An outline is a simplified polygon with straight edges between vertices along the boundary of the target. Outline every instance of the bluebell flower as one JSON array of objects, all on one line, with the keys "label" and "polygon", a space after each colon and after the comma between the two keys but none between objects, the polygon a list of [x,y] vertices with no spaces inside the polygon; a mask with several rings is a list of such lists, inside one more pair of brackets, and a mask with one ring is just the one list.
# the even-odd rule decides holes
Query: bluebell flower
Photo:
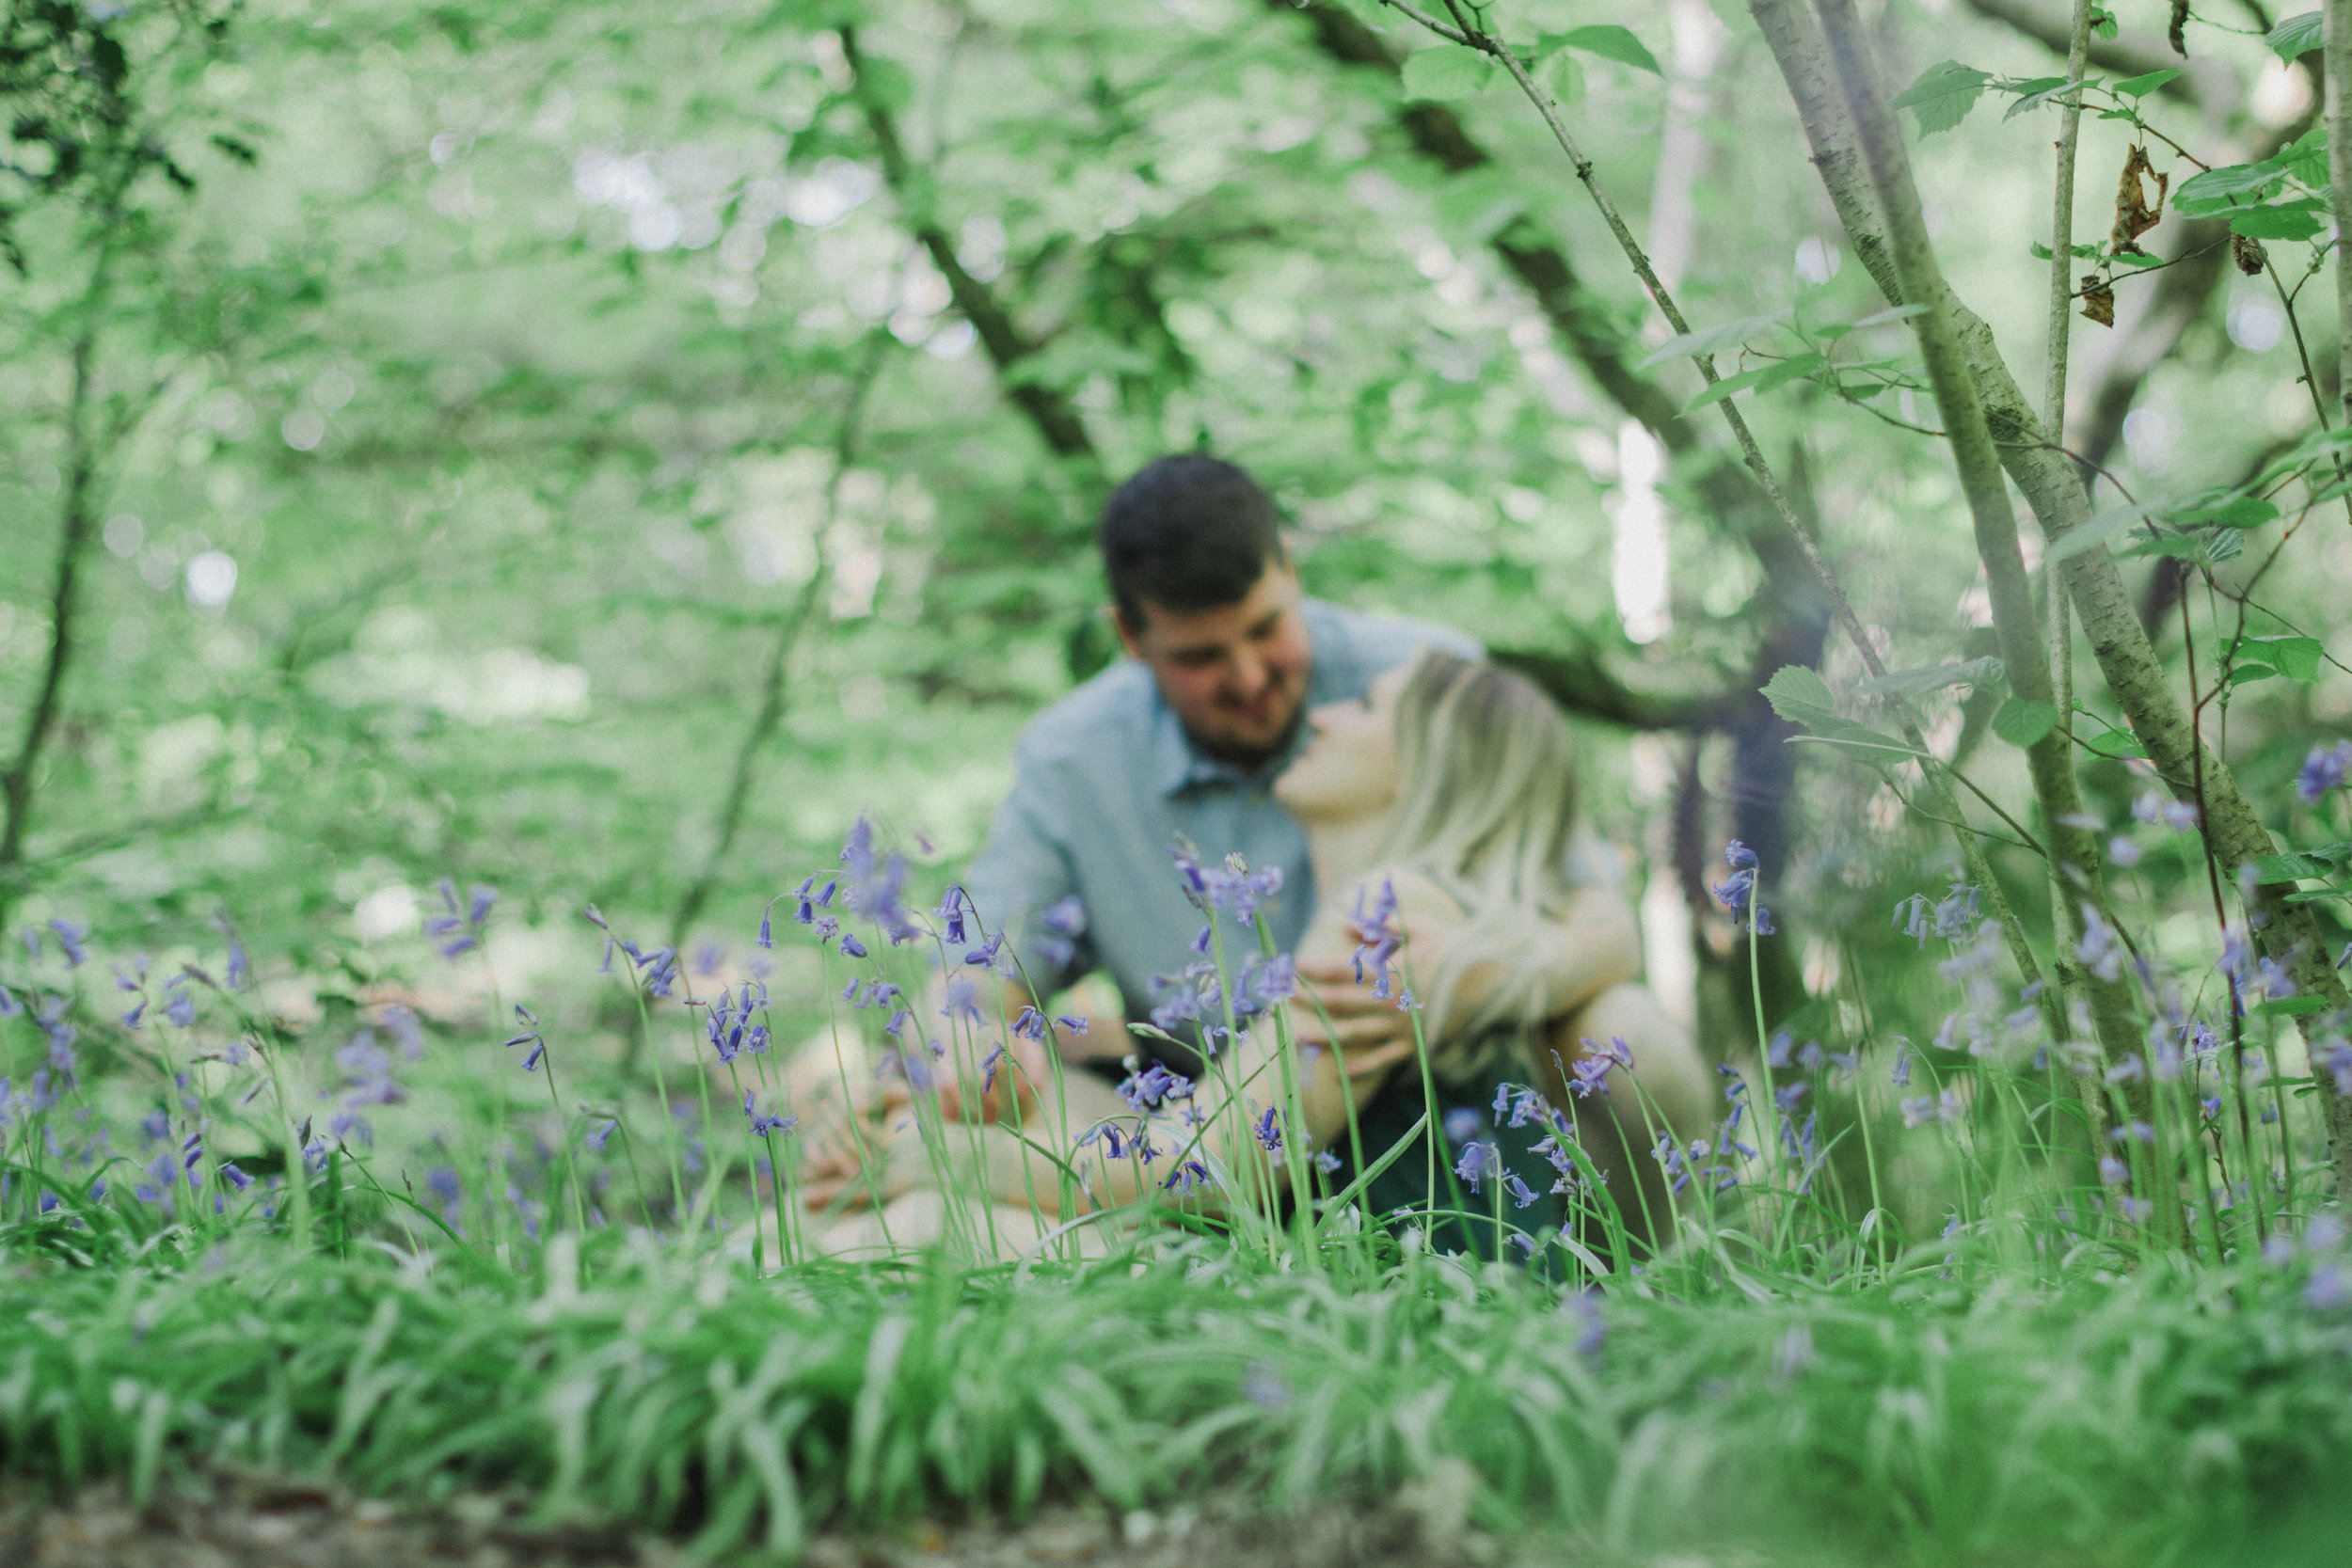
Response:
[{"label": "bluebell flower", "polygon": [[941,903],[933,912],[934,917],[941,922],[943,940],[949,944],[961,945],[968,941],[966,925],[967,915],[971,912],[968,896],[960,885],[950,883],[945,891]]},{"label": "bluebell flower", "polygon": [[1043,1041],[1046,1034],[1046,1023],[1043,1016],[1033,1005],[1023,1007],[1012,1026],[1012,1032],[1017,1036],[1038,1041]]},{"label": "bluebell flower", "polygon": [[62,918],[53,918],[48,923],[50,928],[56,935],[69,966],[78,967],[88,959],[85,942],[89,931],[88,925],[70,922]]},{"label": "bluebell flower", "polygon": [[[840,859],[848,868],[844,898],[846,908],[877,925],[893,944],[913,940],[923,934],[913,923],[902,899],[909,868],[903,856],[894,853],[877,868],[870,819],[861,815],[843,848]],[[819,908],[827,902],[833,890],[831,884],[816,901]]]},{"label": "bluebell flower", "polygon": [[2352,1302],[2352,1282],[2348,1282],[2343,1269],[2331,1261],[2314,1270],[2305,1286],[2304,1298],[2307,1307],[2315,1311],[2333,1312]]},{"label": "bluebell flower", "polygon": [[756,1110],[754,1091],[746,1089],[743,1099],[743,1112],[750,1125],[752,1135],[763,1138],[772,1134],[788,1134],[797,1125],[797,1116],[760,1115]]},{"label": "bluebell flower", "polygon": [[1472,1108],[1458,1106],[1447,1110],[1441,1119],[1442,1132],[1449,1144],[1456,1146],[1463,1145],[1475,1136],[1485,1124],[1478,1112]]},{"label": "bluebell flower", "polygon": [[1051,905],[1039,916],[1039,929],[1031,939],[1040,955],[1057,969],[1070,963],[1075,955],[1077,939],[1083,936],[1087,928],[1087,914],[1082,901],[1074,895],[1070,895]]},{"label": "bluebell flower", "polygon": [[1269,1409],[1280,1409],[1287,1405],[1291,1397],[1287,1383],[1280,1377],[1279,1369],[1271,1362],[1261,1360],[1250,1363],[1241,1386],[1245,1397],[1253,1402]]},{"label": "bluebell flower", "polygon": [[1515,1173],[1505,1173],[1502,1180],[1503,1190],[1511,1198],[1516,1209],[1523,1210],[1535,1203],[1540,1196]]},{"label": "bluebell flower", "polygon": [[961,960],[969,967],[993,968],[1005,941],[1003,932],[998,932],[964,953]]},{"label": "bluebell flower", "polygon": [[23,1005],[6,986],[0,986],[0,1019],[17,1016],[24,1010]]},{"label": "bluebell flower", "polygon": [[1754,852],[1736,838],[1726,846],[1725,859],[1733,868],[1732,876],[1712,887],[1713,895],[1734,917],[1735,923],[1747,925],[1756,934],[1772,934],[1774,929],[1765,910],[1755,898],[1758,863]]},{"label": "bluebell flower", "polygon": [[1947,1086],[1938,1094],[1901,1100],[1899,1107],[1906,1129],[1914,1129],[1938,1122],[1956,1122],[1962,1119],[1964,1110],[1955,1091]]},{"label": "bluebell flower", "polygon": [[196,1007],[193,992],[188,989],[188,978],[184,974],[174,978],[167,987],[165,993],[165,1015],[169,1022],[182,1028],[192,1027],[196,1017]]},{"label": "bluebell flower", "polygon": [[868,950],[853,933],[842,932],[840,939],[841,951],[845,957],[852,958],[862,958],[868,956]]},{"label": "bluebell flower", "polygon": [[525,1071],[535,1071],[547,1049],[545,1040],[537,1026],[537,1021],[528,1008],[517,1003],[515,1007],[517,1022],[524,1025],[524,1030],[504,1041],[505,1048],[527,1044],[530,1048],[522,1062]]},{"label": "bluebell flower", "polygon": [[1369,969],[1375,996],[1386,1001],[1391,994],[1391,965],[1403,943],[1403,936],[1392,924],[1398,909],[1392,879],[1383,879],[1376,895],[1367,902],[1365,889],[1359,886],[1351,911],[1350,924],[1359,942],[1351,957],[1356,982],[1363,985]]},{"label": "bluebell flower", "polygon": [[1210,1181],[1210,1172],[1199,1161],[1187,1159],[1180,1164],[1164,1182],[1164,1187],[1179,1196],[1188,1196]]},{"label": "bluebell flower", "polygon": [[1316,1152],[1312,1159],[1318,1170],[1327,1175],[1336,1174],[1342,1167],[1343,1163],[1339,1156],[1328,1150]]},{"label": "bluebell flower", "polygon": [[1483,1179],[1497,1173],[1501,1165],[1499,1148],[1491,1142],[1472,1142],[1466,1147],[1454,1167],[1454,1174],[1475,1193],[1480,1192]]},{"label": "bluebell flower", "polygon": [[2114,929],[2104,921],[2094,907],[2086,902],[2082,907],[2085,919],[2085,934],[2074,945],[2074,955],[2091,973],[2104,981],[2113,982],[2120,977],[2122,951]]},{"label": "bluebell flower", "polygon": [[2332,747],[2313,747],[2297,775],[2296,793],[2298,800],[2306,806],[2315,806],[2324,796],[2344,786],[2348,772],[2352,772],[2352,740],[2341,740]]},{"label": "bluebell flower", "polygon": [[1279,1118],[1279,1108],[1270,1106],[1254,1124],[1253,1132],[1262,1148],[1270,1153],[1279,1152],[1282,1146],[1282,1132]]},{"label": "bluebell flower", "polygon": [[1600,1310],[1597,1293],[1588,1289],[1567,1294],[1562,1302],[1563,1309],[1576,1317],[1582,1327],[1573,1348],[1575,1353],[1589,1361],[1598,1357],[1606,1339],[1607,1326]]},{"label": "bluebell flower", "polygon": [[1195,1091],[1191,1079],[1169,1070],[1164,1064],[1152,1062],[1134,1071],[1117,1086],[1117,1091],[1137,1114],[1147,1113],[1171,1101],[1189,1100]]},{"label": "bluebell flower", "polygon": [[976,984],[968,977],[959,974],[950,975],[946,987],[945,1005],[939,1014],[952,1022],[961,1017],[977,1029],[984,1021],[978,1003],[978,993]]},{"label": "bluebell flower", "polygon": [[1084,1036],[1089,1032],[1090,1025],[1088,1018],[1073,1015],[1057,1015],[1055,1022],[1058,1027],[1075,1036]]}]

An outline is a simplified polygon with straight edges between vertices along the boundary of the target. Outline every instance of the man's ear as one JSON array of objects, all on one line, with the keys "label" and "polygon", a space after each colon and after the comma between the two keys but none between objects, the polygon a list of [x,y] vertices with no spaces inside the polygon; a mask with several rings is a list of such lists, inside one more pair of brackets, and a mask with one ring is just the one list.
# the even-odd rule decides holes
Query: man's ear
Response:
[{"label": "man's ear", "polygon": [[1110,609],[1110,617],[1125,653],[1131,657],[1140,660],[1146,659],[1138,641],[1140,628],[1131,626],[1125,615],[1116,605]]}]

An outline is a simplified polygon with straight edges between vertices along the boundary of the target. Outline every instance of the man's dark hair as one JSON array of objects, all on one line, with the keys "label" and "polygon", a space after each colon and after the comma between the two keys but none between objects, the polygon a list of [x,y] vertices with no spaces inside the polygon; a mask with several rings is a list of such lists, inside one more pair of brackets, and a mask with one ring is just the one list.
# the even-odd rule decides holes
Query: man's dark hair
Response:
[{"label": "man's dark hair", "polygon": [[1145,602],[1180,614],[1236,603],[1245,598],[1269,564],[1286,562],[1276,503],[1246,471],[1230,463],[1200,453],[1165,456],[1146,466],[1120,486],[1106,504],[1097,532],[1117,612],[1131,632],[1143,628]]}]

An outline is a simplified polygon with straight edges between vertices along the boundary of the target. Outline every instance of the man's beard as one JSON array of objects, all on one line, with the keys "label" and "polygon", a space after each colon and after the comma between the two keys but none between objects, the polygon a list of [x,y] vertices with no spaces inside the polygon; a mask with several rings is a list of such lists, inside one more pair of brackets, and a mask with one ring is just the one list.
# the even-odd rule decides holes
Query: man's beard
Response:
[{"label": "man's beard", "polygon": [[1186,728],[1186,736],[1196,749],[1216,761],[1245,773],[1255,774],[1289,751],[1303,727],[1307,708],[1303,682],[1290,716],[1277,738],[1265,746],[1246,746],[1214,741]]}]

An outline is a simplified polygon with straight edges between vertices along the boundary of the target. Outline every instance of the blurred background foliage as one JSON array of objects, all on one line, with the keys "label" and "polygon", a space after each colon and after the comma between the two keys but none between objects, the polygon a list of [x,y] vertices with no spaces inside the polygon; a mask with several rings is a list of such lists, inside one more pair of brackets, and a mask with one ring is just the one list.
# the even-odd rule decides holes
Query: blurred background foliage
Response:
[{"label": "blurred background foliage", "polygon": [[[1448,620],[1526,659],[1578,714],[1596,822],[1624,850],[1661,989],[1710,1017],[1744,1018],[1728,929],[1702,890],[1732,832],[1766,848],[1772,1010],[1834,1034],[1904,1003],[1894,900],[1948,880],[1949,841],[1864,769],[1797,746],[1753,693],[1781,663],[1819,663],[1842,694],[1860,673],[1850,649],[1823,651],[1819,603],[1749,510],[1713,427],[1677,416],[1700,385],[1687,361],[1637,368],[1665,334],[1539,123],[1507,89],[1408,101],[1396,64],[1426,41],[1368,3],[702,0],[691,5],[163,0],[80,7],[10,0],[9,273],[0,276],[0,736],[13,803],[0,891],[8,924],[84,919],[110,949],[206,954],[230,914],[290,1021],[426,958],[417,927],[440,876],[504,890],[494,952],[511,998],[594,970],[585,902],[723,971],[745,960],[759,904],[825,863],[860,810],[948,876],[985,832],[1021,722],[1114,654],[1089,530],[1106,485],[1160,451],[1203,446],[1252,467],[1288,508],[1310,588],[1348,604]],[[1742,7],[1513,0],[1506,32],[1622,22],[1664,63],[1668,80],[1595,55],[1555,76],[1607,186],[1701,325],[1793,308],[1810,322],[1855,321],[1879,308],[1808,167],[1793,113]],[[2312,421],[2280,302],[2213,258],[2124,283],[2117,327],[2077,326],[2072,442],[2144,496],[2229,483]],[[1898,669],[1991,651],[1963,504],[1923,395],[1846,404],[1804,383],[1748,402]],[[2038,385],[2052,117],[1977,118],[1916,149],[1947,270]],[[2249,156],[2309,126],[2315,68],[2266,54],[2252,4],[2191,27],[2192,69],[2154,102],[2157,122],[2215,163]],[[2226,751],[2291,842],[2312,837],[2288,787],[2308,746],[2352,722],[2352,676],[2337,664],[2232,694]],[[2057,0],[1892,0],[1877,26],[1895,78],[1946,56],[2023,77],[2053,72]],[[2265,579],[2254,631],[2311,630],[2351,664],[2352,530],[2315,514]],[[2136,874],[2150,942],[2202,967],[2216,940],[2186,855],[2155,854]],[[2022,814],[2024,765],[1962,688],[1941,693],[1933,739]],[[2099,233],[2122,128],[2085,123],[2079,235]],[[2105,69],[2173,65],[2154,0],[2129,0]],[[2148,779],[2103,762],[2085,774],[2094,809],[2122,829]],[[2147,588],[2160,650],[2181,657],[2177,577]],[[44,718],[64,562],[75,569],[61,673]],[[2333,327],[2307,305],[2300,325],[2332,399]],[[2029,910],[2041,874],[2023,855],[1997,863]],[[2195,248],[2172,220],[2147,240],[2167,256]],[[817,1004],[788,967],[777,1001]],[[1865,330],[1909,355],[1901,324]]]}]

